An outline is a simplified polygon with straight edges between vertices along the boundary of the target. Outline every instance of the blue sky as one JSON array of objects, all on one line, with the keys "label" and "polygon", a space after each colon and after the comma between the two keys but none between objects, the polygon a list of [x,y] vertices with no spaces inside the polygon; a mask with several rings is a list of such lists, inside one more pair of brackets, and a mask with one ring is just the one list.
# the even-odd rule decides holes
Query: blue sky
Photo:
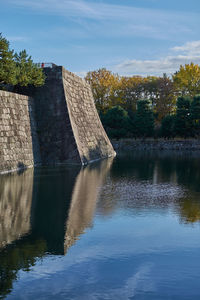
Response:
[{"label": "blue sky", "polygon": [[200,63],[200,0],[194,0],[110,0],[0,0],[0,32],[10,41],[11,47],[17,51],[24,49],[30,54],[35,62],[53,62],[66,68],[82,76],[88,71],[104,67],[122,75],[160,75],[164,72],[170,74],[179,69],[179,65],[192,62]]}]

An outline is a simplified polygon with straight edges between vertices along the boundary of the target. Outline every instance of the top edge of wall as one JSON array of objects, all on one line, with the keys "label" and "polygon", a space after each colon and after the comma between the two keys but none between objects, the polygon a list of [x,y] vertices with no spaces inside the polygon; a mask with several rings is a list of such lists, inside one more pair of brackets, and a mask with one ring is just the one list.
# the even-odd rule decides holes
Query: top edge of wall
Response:
[{"label": "top edge of wall", "polygon": [[49,71],[51,72],[60,70],[58,71],[62,72],[62,75],[66,74],[76,81],[79,82],[80,82],[86,85],[91,86],[86,82],[87,81],[76,74],[68,70],[63,66],[55,66],[52,68],[48,68],[50,67],[43,68],[46,69],[47,72],[47,69],[49,73]]},{"label": "top edge of wall", "polygon": [[17,93],[10,92],[2,90],[0,90],[0,96],[7,97],[11,96],[15,96],[15,98],[19,98],[20,96],[20,98],[29,99],[30,97],[29,96]]}]

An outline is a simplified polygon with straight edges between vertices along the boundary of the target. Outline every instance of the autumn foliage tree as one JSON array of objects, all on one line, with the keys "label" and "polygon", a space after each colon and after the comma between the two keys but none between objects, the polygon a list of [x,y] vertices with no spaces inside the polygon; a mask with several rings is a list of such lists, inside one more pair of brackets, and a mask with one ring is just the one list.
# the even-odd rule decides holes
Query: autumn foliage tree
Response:
[{"label": "autumn foliage tree", "polygon": [[179,71],[176,72],[173,76],[173,80],[176,88],[179,95],[188,95],[192,97],[196,95],[196,94],[200,94],[200,66],[197,64],[192,63],[190,64],[185,64],[185,66],[182,66],[181,64]]},{"label": "autumn foliage tree", "polygon": [[122,100],[121,101],[121,106],[130,113],[131,112],[135,112],[136,110],[137,105],[137,101],[143,98],[144,94],[144,84],[146,80],[147,79],[140,76],[124,77],[124,76],[120,78],[119,86],[119,90],[118,94],[119,94]]},{"label": "autumn foliage tree", "polygon": [[88,72],[85,78],[85,79],[91,86],[96,106],[98,111],[101,112],[105,113],[108,109],[116,105],[120,104],[120,100],[119,95],[120,94],[116,92],[119,90],[119,80],[120,82],[119,76],[114,74],[110,71],[109,71],[104,68],[103,68],[96,71]]}]

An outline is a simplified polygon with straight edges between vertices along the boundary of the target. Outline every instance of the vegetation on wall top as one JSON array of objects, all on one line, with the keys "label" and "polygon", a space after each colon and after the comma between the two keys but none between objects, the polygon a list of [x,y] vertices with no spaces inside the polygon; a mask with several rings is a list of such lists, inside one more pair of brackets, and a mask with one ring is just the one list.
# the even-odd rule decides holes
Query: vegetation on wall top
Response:
[{"label": "vegetation on wall top", "polygon": [[26,49],[18,53],[14,53],[14,50],[10,49],[9,41],[0,33],[0,88],[3,89],[9,86],[13,86],[13,90],[16,91],[20,87],[25,87],[30,85],[35,86],[39,86],[43,85],[45,81],[45,77],[43,71],[37,64],[33,63],[31,56],[27,55]]}]

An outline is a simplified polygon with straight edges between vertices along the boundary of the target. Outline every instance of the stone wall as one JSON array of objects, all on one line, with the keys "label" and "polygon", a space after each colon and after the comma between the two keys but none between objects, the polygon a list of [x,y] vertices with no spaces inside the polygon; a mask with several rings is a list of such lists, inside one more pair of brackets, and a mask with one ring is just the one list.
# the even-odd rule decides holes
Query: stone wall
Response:
[{"label": "stone wall", "polygon": [[53,68],[45,68],[46,82],[44,86],[36,89],[34,96],[36,107],[36,117],[38,128],[38,134],[42,161],[45,165],[49,164],[70,163],[74,163],[81,164],[80,157],[77,148],[75,139],[73,134],[68,112],[63,85],[62,76],[62,67],[57,67]]},{"label": "stone wall", "polygon": [[21,95],[3,91],[0,91],[0,173],[27,167],[37,163],[40,161],[40,156],[39,152],[35,121],[34,118],[34,106],[33,99],[26,96]]},{"label": "stone wall", "polygon": [[46,79],[44,87],[36,88],[31,97],[21,95],[3,91],[0,91],[0,173],[28,167],[38,164],[46,165],[72,163],[84,165],[97,160],[115,155],[113,148],[105,132],[98,115],[95,106],[90,86],[84,80],[73,74],[67,71],[62,67],[56,66],[52,68],[45,68]]},{"label": "stone wall", "polygon": [[86,164],[90,162],[115,155],[113,148],[105,132],[98,115],[95,106],[90,86],[82,79],[66,70],[62,67],[54,67],[52,68],[45,68],[46,82],[44,86],[36,90],[34,97],[36,104],[36,112],[42,160],[44,164],[61,163],[71,163]]},{"label": "stone wall", "polygon": [[93,98],[92,92],[89,84],[87,84],[84,80],[62,68],[64,89],[66,102],[73,133],[76,143],[79,154],[82,164],[87,164],[88,162],[97,160],[103,158],[114,156],[115,154],[111,144],[106,134],[99,117],[97,112]]},{"label": "stone wall", "polygon": [[112,144],[116,152],[125,151],[149,150],[177,150],[182,151],[180,150],[187,151],[200,151],[200,140],[191,139],[181,140],[168,140],[160,139],[156,140],[150,139],[123,139],[119,140],[112,140]]}]

